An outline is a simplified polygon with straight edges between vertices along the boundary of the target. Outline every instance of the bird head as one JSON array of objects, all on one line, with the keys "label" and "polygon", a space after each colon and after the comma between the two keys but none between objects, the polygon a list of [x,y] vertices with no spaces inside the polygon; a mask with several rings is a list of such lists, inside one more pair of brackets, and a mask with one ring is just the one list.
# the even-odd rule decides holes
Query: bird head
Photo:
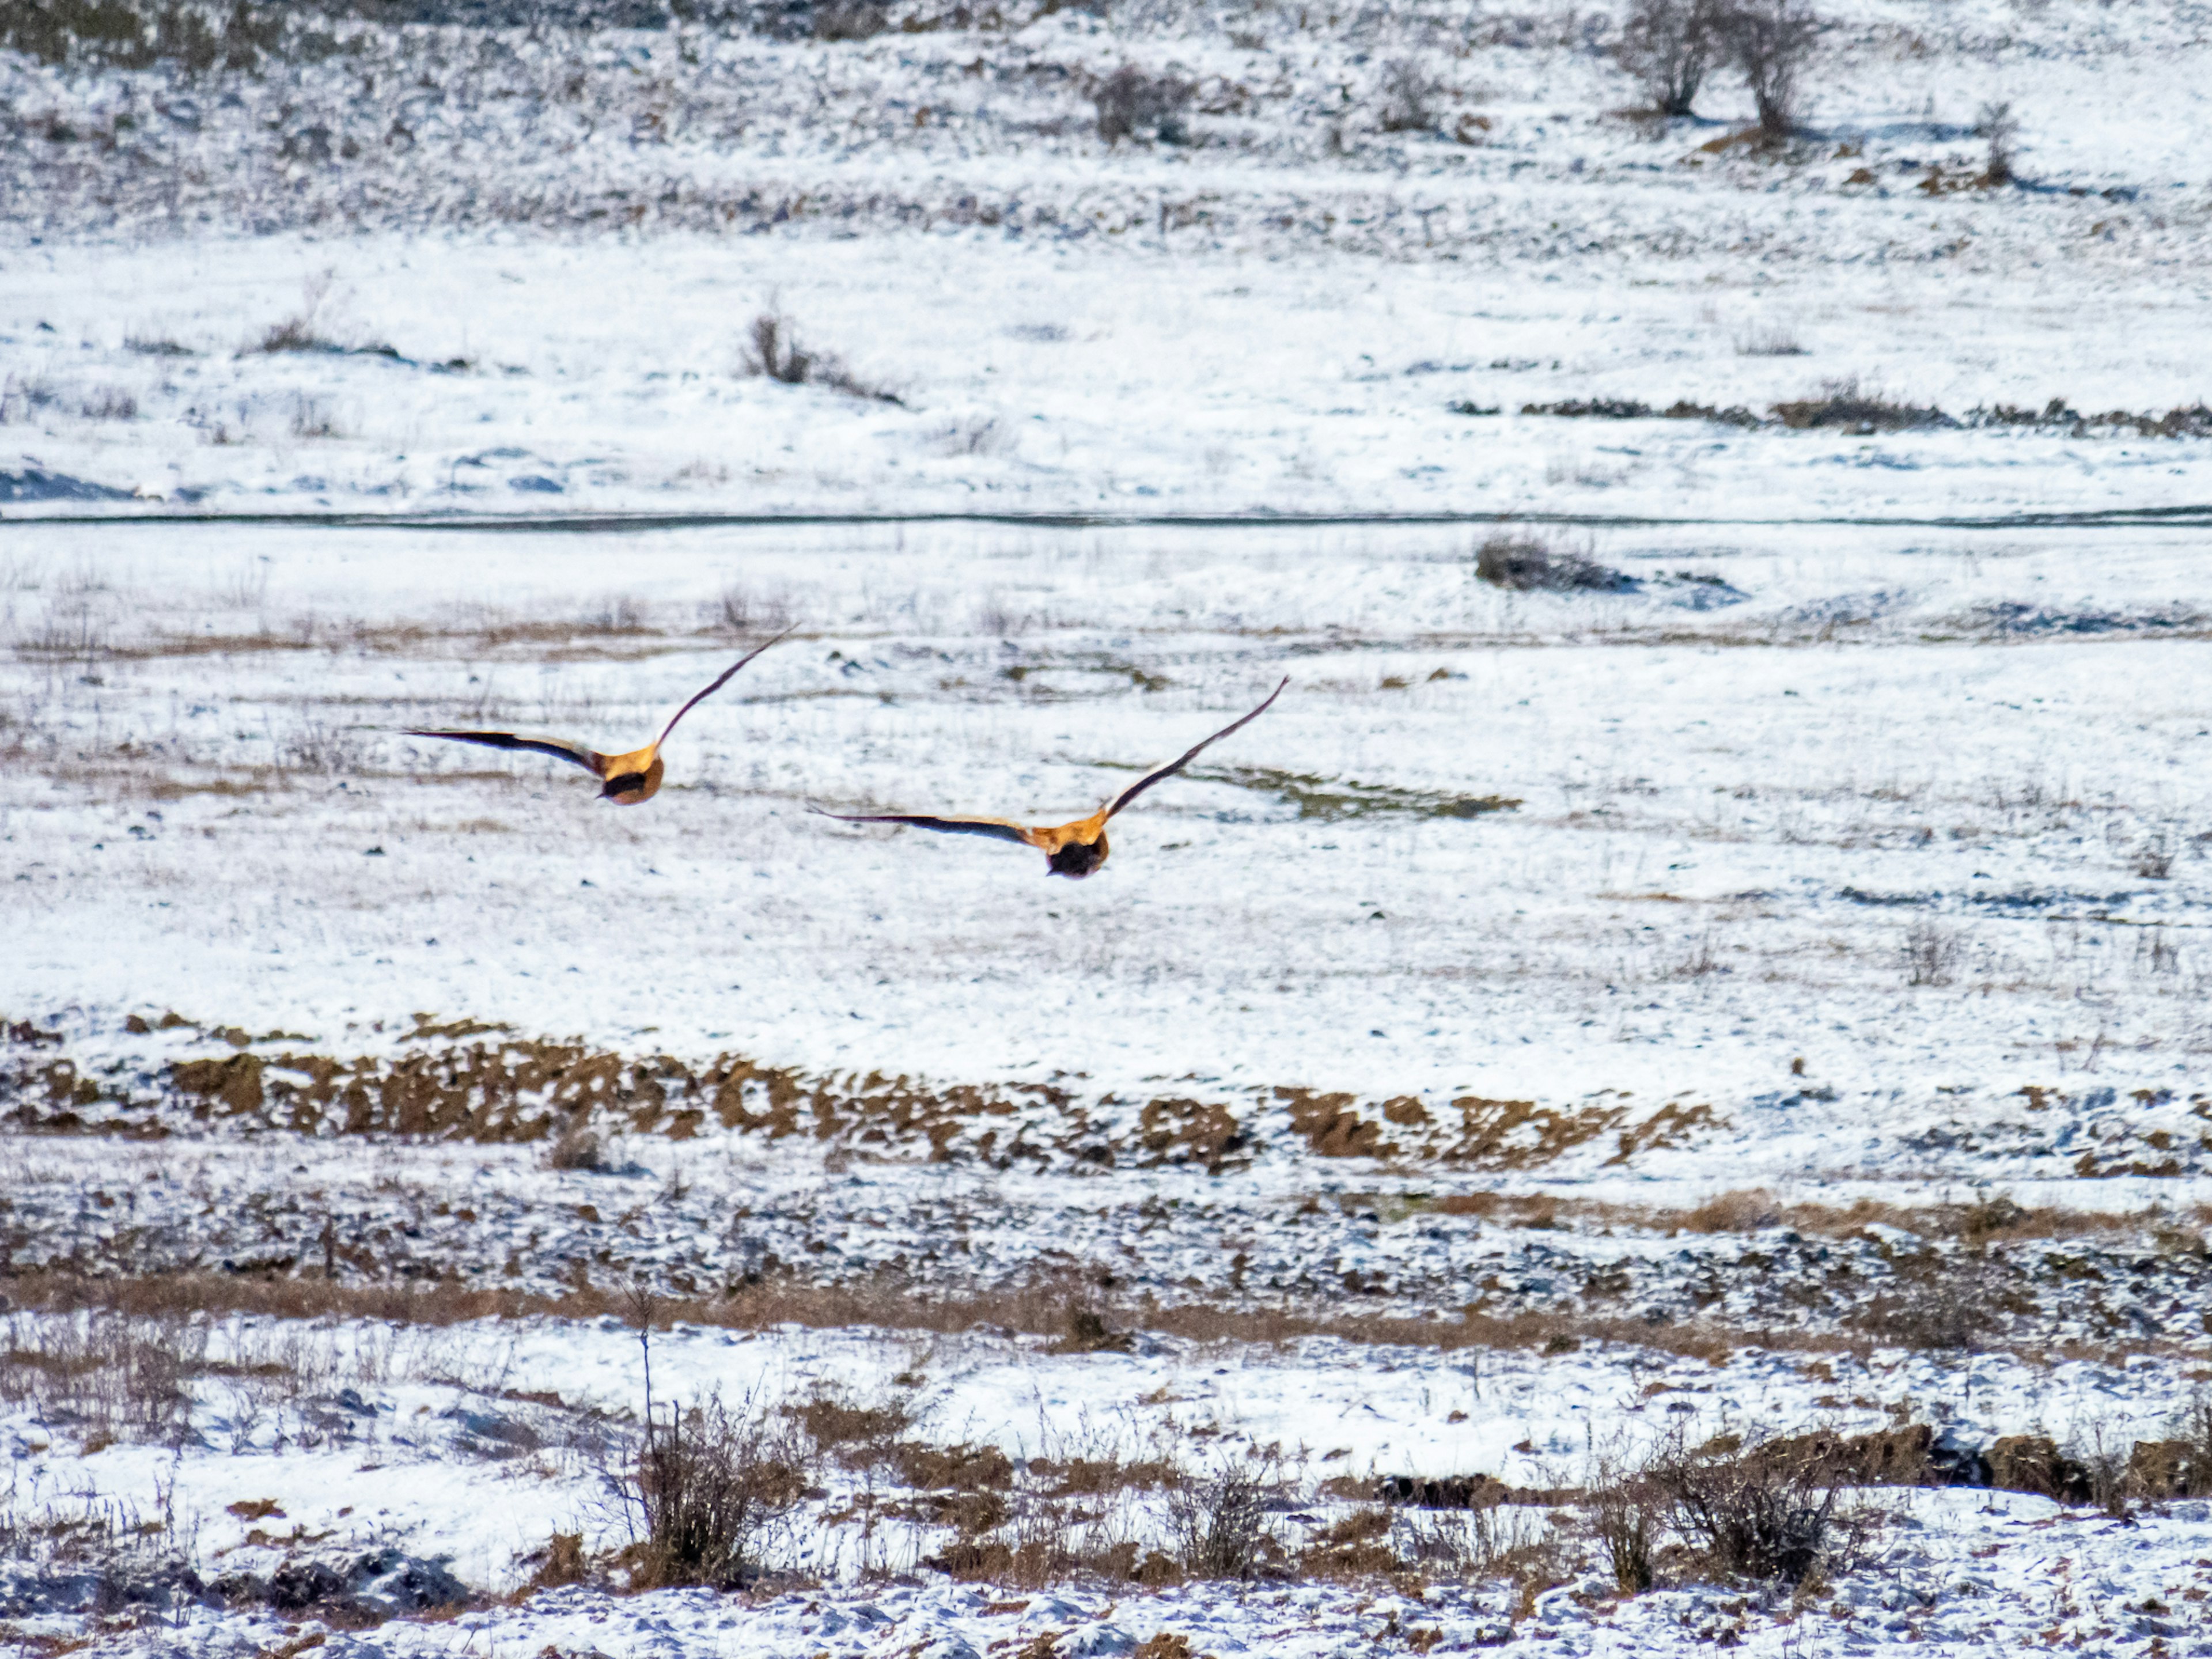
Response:
[{"label": "bird head", "polygon": [[1087,842],[1070,841],[1048,854],[1048,874],[1079,879],[1087,877],[1104,863],[1109,851],[1106,837],[1102,834],[1096,842]]}]

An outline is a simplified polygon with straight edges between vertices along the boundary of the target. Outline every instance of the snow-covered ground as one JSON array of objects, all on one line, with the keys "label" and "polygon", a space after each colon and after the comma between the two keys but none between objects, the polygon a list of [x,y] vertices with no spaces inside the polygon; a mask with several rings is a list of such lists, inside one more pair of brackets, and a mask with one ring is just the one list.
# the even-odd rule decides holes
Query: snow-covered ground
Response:
[{"label": "snow-covered ground", "polygon": [[[1844,1654],[1893,1643],[2204,1654],[2204,1502],[2142,1502],[2127,1517],[1990,1488],[1875,1487],[1869,1549],[1794,1599],[1668,1556],[1656,1590],[1620,1595],[1573,1488],[1678,1436],[1928,1426],[1952,1452],[2041,1435],[2088,1464],[2174,1434],[2206,1380],[2212,1199],[2205,647],[2212,55],[2201,6],[1854,0],[1823,29],[1804,131],[1778,147],[1732,141],[1750,102],[1723,72],[1686,122],[1637,117],[1607,12],[1140,7],[948,18],[896,9],[871,40],[770,39],[730,27],[334,29],[332,46],[253,75],[57,68],[0,52],[0,1632],[38,1651],[1012,1656],[1461,1650]],[[945,1496],[824,1449],[754,1591],[618,1591],[646,1376],[626,1292],[666,1297],[652,1358],[659,1398],[894,1403],[915,1445],[1002,1451],[1009,1544],[1069,1457],[1267,1462],[1283,1578],[1243,1586],[1085,1568],[1042,1589],[945,1580]],[[1288,678],[1280,703],[1114,823],[1112,863],[1081,884],[1001,844],[833,823],[808,805],[1076,817]],[[406,738],[411,726],[543,727],[612,747],[785,626],[795,631],[686,720],[656,799],[621,810],[556,763]],[[1122,63],[1195,81],[1185,142],[1101,139],[1091,94]],[[1367,1518],[1376,1477],[1481,1474],[1559,1500]],[[1475,576],[1498,534],[1618,573],[1595,589],[1505,592]],[[773,310],[843,373],[793,386],[746,371],[753,319]],[[1079,1524],[1172,1552],[1171,1499],[1139,1480]],[[1806,428],[1776,406],[1838,392],[1946,416]],[[1316,1563],[1343,1527],[1381,1527],[1396,1576]],[[2010,102],[2019,182],[1985,181],[1978,112]],[[587,1583],[543,1589],[554,1534],[578,1537]],[[1419,84],[1432,125],[1383,119],[1393,92]],[[353,1600],[285,1599],[313,1563]]]},{"label": "snow-covered ground", "polygon": [[[1694,1586],[1620,1598],[1565,1511],[1517,1506],[1485,1512],[1486,1525],[1528,1547],[1552,1533],[1577,1540],[1531,1595],[1431,1568],[1431,1584],[1027,1592],[926,1583],[953,1531],[884,1504],[881,1480],[830,1460],[790,1526],[789,1565],[812,1582],[743,1601],[694,1592],[553,1591],[431,1624],[326,1638],[337,1652],[542,1651],[781,1653],[984,1650],[987,1638],[1062,1632],[1059,1653],[1123,1653],[1166,1630],[1211,1651],[1341,1652],[1352,1638],[1396,1650],[1423,1627],[1440,1629],[1448,1650],[1499,1644],[1589,1653],[1692,1651],[1729,1627],[1754,1651],[1908,1642],[2082,1641],[2101,1652],[2203,1652],[2207,1505],[2186,1501],[2122,1521],[2012,1492],[1875,1489],[1883,1517],[1868,1565],[1808,1603]],[[1269,1525],[1292,1555],[1364,1506],[1318,1489],[1331,1476],[1486,1469],[1533,1484],[1580,1483],[1598,1449],[1617,1456],[1674,1431],[1715,1432],[1782,1419],[1858,1431],[1933,1415],[1948,1437],[2032,1431],[2154,1437],[2165,1425],[2143,1403],[2179,1380],[2154,1367],[2035,1366],[1989,1357],[1963,1374],[1928,1357],[1891,1353],[1807,1366],[1753,1351],[1723,1370],[1612,1348],[1554,1357],[1455,1355],[1320,1342],[1261,1352],[1146,1340],[1135,1352],[1062,1355],[985,1334],[893,1342],[868,1331],[732,1333],[680,1328],[657,1335],[650,1356],[660,1399],[903,1401],[918,1440],[997,1446],[1010,1459],[1014,1496],[1046,1490],[1070,1458],[1136,1460],[1195,1439],[1231,1465],[1261,1448],[1285,1480]],[[528,1581],[551,1533],[574,1533],[592,1550],[629,1536],[609,1479],[645,1390],[645,1349],[618,1321],[414,1328],[344,1323],[309,1331],[253,1319],[217,1322],[191,1353],[207,1370],[167,1444],[108,1443],[48,1410],[9,1418],[14,1513],[159,1516],[169,1537],[191,1539],[205,1578],[272,1574],[308,1540],[321,1556],[439,1559],[469,1583],[503,1591]],[[113,1652],[255,1652],[297,1629],[258,1613],[216,1615],[187,1601],[155,1625],[93,1624]],[[1083,1523],[1152,1545],[1167,1530],[1158,1492],[1109,1492]],[[19,1620],[25,1637],[86,1631],[83,1613],[57,1609]],[[57,1341],[53,1325],[17,1315],[11,1334],[21,1349]],[[1399,1512],[1399,1547],[1449,1512]]]},{"label": "snow-covered ground", "polygon": [[[3,811],[15,926],[5,1006],[64,1033],[81,1068],[121,1101],[146,1068],[205,1053],[220,1028],[343,1060],[415,1052],[416,1013],[708,1066],[719,1054],[799,1073],[1056,1088],[1107,1121],[1167,1094],[1279,1115],[1285,1087],[1425,1103],[1388,1131],[1412,1155],[1466,1156],[1454,1103],[1528,1101],[1591,1121],[1551,1148],[1557,1174],[1681,1173],[1726,1146],[1725,1184],[1883,1171],[1929,1181],[2193,1172],[2202,1158],[2201,750],[2212,717],[2191,665],[2211,601],[2190,532],[1620,532],[1594,550],[1645,585],[1629,594],[1504,594],[1472,580],[1469,532],[708,529],[619,536],[57,526],[9,535],[16,693]],[[557,763],[404,738],[406,726],[511,722],[611,741],[652,722],[735,654],[728,614],[802,624],[678,732],[668,787],[642,809],[611,808]],[[1114,861],[1084,884],[1045,878],[1040,857],[986,842],[836,825],[805,804],[1072,817],[1250,706],[1288,672],[1281,703],[1115,823]],[[193,1027],[130,1035],[173,1010]]]},{"label": "snow-covered ground", "polygon": [[[1607,55],[1618,19],[1580,9],[1513,18],[1462,7],[1282,11],[1058,9],[1021,26],[784,43],[693,27],[622,34],[360,33],[354,50],[264,76],[193,83],[163,70],[96,74],[0,59],[0,97],[21,135],[0,171],[0,359],[9,511],[296,512],[1108,510],[1576,512],[1698,517],[1911,516],[2203,505],[2207,442],[2061,426],[1875,434],[1522,415],[1523,407],[1599,398],[1767,410],[1839,381],[1957,417],[1997,406],[2159,415],[2207,399],[2208,46],[2201,7],[1919,3],[1838,8],[1808,86],[1808,131],[1777,150],[1723,144],[1749,107],[1733,76],[1714,76],[1694,122],[1626,119],[1638,92]],[[1090,90],[1123,60],[1198,82],[1187,144],[1101,139]],[[771,306],[890,402],[744,374],[750,324]],[[1977,112],[1999,101],[2020,125],[2017,185],[1978,188]],[[1433,131],[1386,131],[1386,81],[1432,83]],[[57,477],[143,500],[73,499]]]}]

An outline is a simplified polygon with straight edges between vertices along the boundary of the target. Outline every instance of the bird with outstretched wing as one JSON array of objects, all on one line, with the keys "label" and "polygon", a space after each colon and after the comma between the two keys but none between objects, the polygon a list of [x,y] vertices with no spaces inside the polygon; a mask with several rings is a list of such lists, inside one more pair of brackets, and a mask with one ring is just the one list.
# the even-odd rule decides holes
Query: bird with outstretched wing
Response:
[{"label": "bird with outstretched wing", "polygon": [[789,628],[744,656],[681,706],[649,744],[620,754],[605,754],[581,742],[549,735],[473,730],[409,730],[404,735],[460,742],[502,750],[533,751],[569,762],[591,772],[603,781],[599,797],[622,805],[639,804],[652,798],[660,787],[665,767],[659,751],[684,715],[727,683],[738,671],[794,630]]},{"label": "bird with outstretched wing", "polygon": [[1036,848],[1048,854],[1048,873],[1080,879],[1096,872],[1109,857],[1106,823],[1154,785],[1182,771],[1209,746],[1240,729],[1267,709],[1290,682],[1286,676],[1257,708],[1204,739],[1176,759],[1146,774],[1086,818],[1054,826],[1034,827],[1001,817],[918,814],[845,814],[811,806],[810,811],[847,823],[902,824],[945,833],[985,836]]}]

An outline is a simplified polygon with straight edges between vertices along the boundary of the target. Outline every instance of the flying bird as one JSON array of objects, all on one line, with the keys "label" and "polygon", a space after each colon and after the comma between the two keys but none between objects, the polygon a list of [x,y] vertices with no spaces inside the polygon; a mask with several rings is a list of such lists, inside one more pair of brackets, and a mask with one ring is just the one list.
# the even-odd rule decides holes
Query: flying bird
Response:
[{"label": "flying bird", "polygon": [[552,736],[487,731],[410,730],[405,735],[455,741],[504,750],[526,750],[551,756],[583,767],[602,780],[601,798],[623,805],[639,804],[652,798],[661,786],[665,767],[659,750],[679,721],[690,709],[721,688],[734,674],[794,629],[788,628],[739,659],[680,707],[653,741],[639,750],[612,755],[598,751],[583,743]]},{"label": "flying bird", "polygon": [[1154,785],[1182,771],[1206,748],[1249,723],[1271,706],[1289,682],[1286,676],[1261,705],[1190,749],[1180,757],[1148,773],[1088,817],[1053,827],[1030,827],[1006,818],[979,817],[947,817],[921,814],[842,814],[811,807],[816,813],[851,823],[889,823],[950,833],[991,836],[1036,848],[1048,854],[1048,873],[1080,879],[1097,871],[1109,856],[1106,823]]}]

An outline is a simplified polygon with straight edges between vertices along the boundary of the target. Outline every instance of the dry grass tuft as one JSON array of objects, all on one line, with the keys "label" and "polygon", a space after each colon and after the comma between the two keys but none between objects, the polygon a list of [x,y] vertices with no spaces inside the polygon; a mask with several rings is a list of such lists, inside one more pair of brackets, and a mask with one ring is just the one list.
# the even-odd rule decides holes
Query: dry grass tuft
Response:
[{"label": "dry grass tuft", "polygon": [[1682,1215],[1679,1224],[1683,1231],[1705,1234],[1763,1231],[1779,1224],[1782,1212],[1771,1194],[1763,1189],[1733,1190],[1716,1196]]},{"label": "dry grass tuft", "polygon": [[817,1392],[807,1399],[785,1408],[820,1452],[834,1455],[848,1467],[866,1468],[893,1459],[896,1443],[912,1425],[912,1413],[903,1401],[896,1399],[869,1406],[859,1405],[830,1392]]}]

